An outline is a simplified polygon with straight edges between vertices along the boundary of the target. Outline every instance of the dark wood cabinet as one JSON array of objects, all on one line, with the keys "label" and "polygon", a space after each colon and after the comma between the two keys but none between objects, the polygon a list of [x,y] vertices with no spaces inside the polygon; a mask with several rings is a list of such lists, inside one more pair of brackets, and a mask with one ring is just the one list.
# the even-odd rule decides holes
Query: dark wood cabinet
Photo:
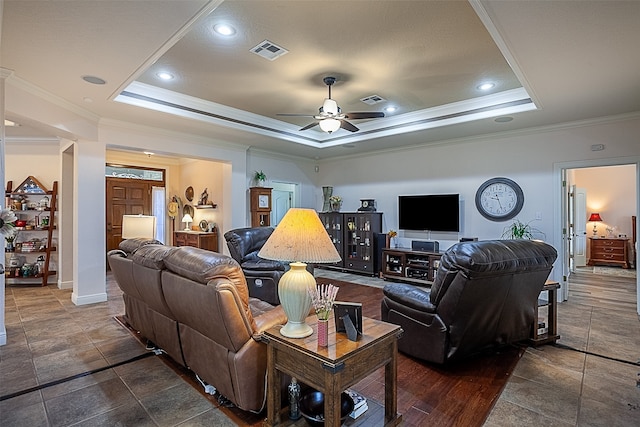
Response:
[{"label": "dark wood cabinet", "polygon": [[429,285],[434,281],[436,272],[439,264],[442,253],[437,252],[415,251],[407,249],[391,248],[383,249],[382,258],[382,264],[381,269],[383,278],[387,280],[398,280],[420,285]]},{"label": "dark wood cabinet", "polygon": [[319,216],[343,261],[327,265],[347,270],[375,275],[379,269],[376,258],[376,235],[381,233],[382,225],[382,212],[356,212],[352,213],[346,212],[322,212]]},{"label": "dark wood cabinet", "polygon": [[183,231],[174,231],[174,242],[175,246],[190,246],[208,250],[215,252],[218,252],[218,237],[217,232],[207,232],[189,231],[183,230]]},{"label": "dark wood cabinet", "polygon": [[600,264],[609,265],[613,264],[620,265],[624,268],[629,268],[628,245],[629,238],[594,238],[593,236],[590,240],[590,253],[588,265],[592,266]]}]

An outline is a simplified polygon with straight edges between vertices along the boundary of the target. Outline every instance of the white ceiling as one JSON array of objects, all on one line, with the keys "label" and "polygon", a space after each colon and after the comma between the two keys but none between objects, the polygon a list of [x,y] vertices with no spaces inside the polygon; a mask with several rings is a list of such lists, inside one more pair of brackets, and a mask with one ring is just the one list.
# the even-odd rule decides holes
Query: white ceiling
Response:
[{"label": "white ceiling", "polygon": [[[107,120],[123,121],[233,141],[271,151],[313,158],[322,158],[584,120],[640,112],[640,1],[226,1],[184,0],[156,1],[3,1],[0,65],[14,72],[10,78],[25,83]],[[330,75],[338,78],[331,94],[345,112],[380,111],[389,103],[400,109],[384,118],[352,121],[361,131],[353,133],[341,129],[330,135],[313,128],[302,132],[298,129],[314,121],[311,117],[281,116],[277,113],[316,113],[328,91],[321,78]],[[6,116],[24,126],[6,129],[8,138],[33,134],[44,129],[28,117],[17,117],[8,109]],[[250,49],[266,39],[290,51],[272,62],[251,53]],[[224,38],[212,32],[213,24],[226,22],[237,28],[236,36]],[[370,107],[359,100],[370,95],[379,95],[388,101]],[[94,86],[81,78],[87,75],[103,78],[107,84]],[[155,73],[168,70],[176,78],[162,83]],[[497,84],[485,94],[476,87],[487,80]],[[509,122],[495,122],[497,116],[514,118]]]}]

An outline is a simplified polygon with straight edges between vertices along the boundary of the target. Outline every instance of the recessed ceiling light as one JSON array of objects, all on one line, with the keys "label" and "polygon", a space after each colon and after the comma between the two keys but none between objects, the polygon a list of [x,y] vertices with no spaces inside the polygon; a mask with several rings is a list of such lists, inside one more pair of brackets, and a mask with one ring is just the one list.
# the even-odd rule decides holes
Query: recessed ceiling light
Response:
[{"label": "recessed ceiling light", "polygon": [[384,112],[392,113],[396,111],[397,109],[397,107],[393,106],[389,106],[384,109],[386,111]]},{"label": "recessed ceiling light", "polygon": [[4,121],[4,125],[7,127],[18,127],[21,126],[17,123],[13,121],[6,119]]},{"label": "recessed ceiling light", "polygon": [[174,79],[174,75],[170,73],[166,72],[158,72],[157,75],[160,79],[165,80],[170,80]]},{"label": "recessed ceiling light", "polygon": [[235,28],[227,24],[223,24],[222,23],[218,24],[215,24],[213,28],[215,32],[221,35],[226,36],[231,36],[235,34],[236,32]]},{"label": "recessed ceiling light", "polygon": [[513,120],[513,117],[507,116],[503,116],[501,117],[497,117],[497,118],[493,120],[498,123],[505,123],[509,122]]},{"label": "recessed ceiling light", "polygon": [[495,84],[490,82],[486,82],[488,83],[484,83],[476,87],[480,90],[484,90],[483,91],[489,90],[495,87]]},{"label": "recessed ceiling light", "polygon": [[81,77],[83,78],[82,79],[87,82],[93,84],[99,85],[103,85],[107,82],[103,79],[96,76],[86,75]]},{"label": "recessed ceiling light", "polygon": [[85,103],[92,103],[93,101],[93,99],[89,97],[84,97],[83,100]]},{"label": "recessed ceiling light", "polygon": [[143,151],[143,153],[147,155],[149,157],[150,157],[156,153],[148,151]]}]

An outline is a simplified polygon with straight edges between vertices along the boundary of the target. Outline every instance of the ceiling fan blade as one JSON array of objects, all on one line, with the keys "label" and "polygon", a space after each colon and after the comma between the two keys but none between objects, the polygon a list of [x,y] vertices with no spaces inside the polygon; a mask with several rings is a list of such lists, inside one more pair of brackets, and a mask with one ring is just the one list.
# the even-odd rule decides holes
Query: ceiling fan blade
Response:
[{"label": "ceiling fan blade", "polygon": [[304,131],[309,129],[319,124],[318,122],[313,122],[315,123],[312,123],[300,129],[300,131]]},{"label": "ceiling fan blade", "polygon": [[359,119],[380,118],[385,117],[385,114],[382,112],[348,112],[350,113],[346,113],[346,117],[350,119]]},{"label": "ceiling fan blade", "polygon": [[278,113],[275,115],[280,116],[289,116],[308,117],[314,117],[314,115],[312,114],[304,114],[286,113]]},{"label": "ceiling fan blade", "polygon": [[358,128],[349,122],[345,120],[341,120],[341,128],[351,132],[356,132],[360,129]]}]

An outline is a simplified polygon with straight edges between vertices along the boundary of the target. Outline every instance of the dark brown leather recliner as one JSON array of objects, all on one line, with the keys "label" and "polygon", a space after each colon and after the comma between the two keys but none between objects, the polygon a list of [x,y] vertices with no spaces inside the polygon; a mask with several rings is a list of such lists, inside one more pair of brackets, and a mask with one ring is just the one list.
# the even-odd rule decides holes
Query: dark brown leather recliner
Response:
[{"label": "dark brown leather recliner", "polygon": [[280,304],[276,285],[289,266],[281,262],[260,258],[257,254],[274,231],[273,227],[255,227],[253,228],[241,228],[228,231],[224,235],[231,257],[239,263],[245,276],[250,296],[276,305]]},{"label": "dark brown leather recliner", "polygon": [[530,337],[539,295],[557,257],[556,249],[544,242],[527,240],[496,240],[458,243],[445,252],[442,256],[435,280],[430,290],[407,284],[393,283],[385,286],[383,300],[381,304],[382,320],[400,325],[405,333],[398,343],[400,351],[414,357],[436,363],[442,363],[488,349],[519,341]]}]

